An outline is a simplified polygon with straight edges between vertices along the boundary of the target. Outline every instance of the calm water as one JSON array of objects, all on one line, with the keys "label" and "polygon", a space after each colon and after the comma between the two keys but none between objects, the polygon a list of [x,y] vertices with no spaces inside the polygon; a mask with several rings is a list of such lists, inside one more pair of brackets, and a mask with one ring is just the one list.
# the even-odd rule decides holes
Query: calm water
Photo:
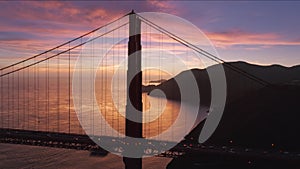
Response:
[{"label": "calm water", "polygon": [[[1,128],[9,128],[44,131],[74,133],[84,134],[78,119],[73,102],[72,89],[69,88],[69,78],[61,76],[60,78],[54,77],[47,78],[43,77],[16,77],[11,77],[2,78],[0,95],[1,107],[0,124]],[[97,102],[86,105],[81,104],[78,108],[83,111],[88,110],[90,113],[82,115],[80,118],[85,120],[89,125],[89,129],[96,135],[116,136],[108,130],[107,124],[101,124],[97,127],[97,114],[101,113],[109,125],[117,131],[120,135],[124,134],[125,119],[123,116],[125,112],[126,99],[125,84],[122,80],[114,83],[118,85],[112,85],[111,81],[104,81],[100,78],[96,78],[95,85],[95,95]],[[179,130],[189,131],[186,121],[189,116],[189,110],[187,104],[181,103],[160,98],[151,97],[144,93],[143,96],[143,107],[144,113],[143,117],[144,121],[149,121],[149,119],[155,119],[150,122],[145,123],[143,126],[144,137],[153,137],[167,130],[171,130],[168,136],[160,139],[172,140]],[[79,101],[83,102],[93,100],[94,93],[91,89],[87,97],[82,97]],[[184,113],[186,118],[178,119],[179,111],[183,105],[185,106]],[[202,116],[197,120],[198,122],[205,118],[206,113],[203,110]],[[81,85],[82,92],[86,92],[84,90],[87,86]],[[172,126],[175,120],[179,121],[176,126]],[[98,113],[97,109],[101,110]],[[72,86],[72,81],[70,83]]]},{"label": "calm water", "polygon": [[[61,75],[58,79],[54,74],[47,79],[43,76],[35,77],[26,75],[24,76],[10,76],[5,78],[1,78],[0,83],[0,127],[30,130],[46,131],[84,134],[75,111],[72,92],[68,76]],[[111,154],[103,158],[90,158],[89,152],[81,151],[45,148],[41,147],[37,148],[15,145],[12,146],[3,144],[1,149],[0,158],[2,168],[57,168],[57,166],[64,168],[90,168],[94,167],[101,168],[125,168],[121,158]],[[89,122],[89,127],[93,130],[95,135],[105,135],[109,136],[114,135],[107,130],[107,124],[96,125],[97,119],[95,118],[98,112],[95,110],[99,108],[107,123],[121,134],[124,133],[124,124],[125,120],[122,115],[125,111],[126,100],[124,79],[116,82],[117,86],[112,85],[110,81],[104,81],[100,78],[97,78],[95,84],[95,91],[88,91],[88,97],[81,97],[79,101],[92,100],[95,92],[97,104],[80,105],[78,109],[91,110],[92,113],[86,114],[82,118]],[[185,118],[178,119],[178,114],[181,104],[176,102],[167,100],[160,98],[151,97],[144,93],[143,96],[143,110],[152,110],[144,115],[144,120],[155,119],[154,121],[144,124],[143,129],[144,137],[152,137],[167,130],[171,130],[171,134],[166,137],[158,139],[171,140],[174,135],[178,134],[177,130],[186,130]],[[170,159],[154,158],[147,158],[143,160],[144,168],[165,168]],[[171,126],[176,119],[179,121],[178,126]],[[88,86],[80,85],[83,90]],[[186,116],[188,116],[188,110],[186,110]],[[117,111],[116,107],[120,107]]]}]

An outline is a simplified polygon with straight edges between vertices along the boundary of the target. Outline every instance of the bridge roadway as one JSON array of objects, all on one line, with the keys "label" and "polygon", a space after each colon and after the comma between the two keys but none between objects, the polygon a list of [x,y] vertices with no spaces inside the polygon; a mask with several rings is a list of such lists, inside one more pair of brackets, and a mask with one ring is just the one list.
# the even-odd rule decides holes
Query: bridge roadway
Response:
[{"label": "bridge roadway", "polygon": [[[207,145],[201,144],[186,140],[182,141],[169,151],[161,151],[161,146],[165,146],[172,142],[166,142],[150,140],[148,142],[144,143],[146,148],[145,155],[155,155],[158,157],[163,157],[176,158],[185,155],[210,156],[217,158],[227,159],[246,160],[250,159],[253,160],[263,160],[287,162],[290,164],[294,163],[300,166],[300,153],[295,153],[271,150],[273,151],[256,150],[245,148]],[[61,148],[91,151],[91,155],[103,156],[107,154],[108,152],[97,145],[87,135],[75,134],[59,133],[51,132],[33,131],[13,129],[0,129],[0,143],[22,144],[25,145],[41,146]],[[109,150],[119,153],[126,149],[127,142],[121,138],[107,137],[98,137],[95,139],[100,139],[104,143],[111,145],[116,145]],[[117,144],[110,144],[114,142]],[[139,142],[134,144],[140,144]]]}]

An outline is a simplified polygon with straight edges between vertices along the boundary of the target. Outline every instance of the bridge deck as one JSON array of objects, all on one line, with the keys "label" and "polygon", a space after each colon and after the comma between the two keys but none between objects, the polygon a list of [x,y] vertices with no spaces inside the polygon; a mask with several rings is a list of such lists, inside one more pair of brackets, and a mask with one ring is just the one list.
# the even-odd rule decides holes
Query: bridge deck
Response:
[{"label": "bridge deck", "polygon": [[[161,157],[166,157],[175,158],[184,155],[208,156],[218,158],[240,159],[247,160],[245,159],[265,160],[278,161],[291,163],[295,163],[299,164],[300,158],[300,154],[295,153],[279,152],[275,151],[271,152],[260,150],[253,150],[241,148],[233,147],[221,147],[209,145],[197,144],[185,140],[176,145],[175,147],[168,151],[162,152],[158,152],[156,156]],[[81,150],[86,150],[90,151],[95,154],[100,154],[104,155],[108,153],[108,152],[100,147],[96,144],[86,135],[77,134],[59,133],[50,132],[32,131],[21,130],[15,129],[0,129],[0,142],[3,143],[21,144],[28,145],[41,146],[61,148]],[[107,140],[112,139],[119,139],[117,138],[107,137]]]}]

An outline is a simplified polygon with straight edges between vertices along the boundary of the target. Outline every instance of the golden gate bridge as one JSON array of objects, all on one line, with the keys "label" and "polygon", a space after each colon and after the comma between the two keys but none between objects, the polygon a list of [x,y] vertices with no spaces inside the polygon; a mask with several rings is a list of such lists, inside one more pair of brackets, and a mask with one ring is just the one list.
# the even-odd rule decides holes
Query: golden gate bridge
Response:
[{"label": "golden gate bridge", "polygon": [[[111,82],[112,72],[118,72],[120,78],[128,76],[126,69],[118,69],[115,65],[123,64],[127,69],[139,67],[137,71],[141,71],[141,55],[136,55],[130,59],[128,55],[141,50],[151,50],[158,47],[162,50],[167,47],[164,43],[172,43],[172,50],[179,46],[184,49],[185,54],[195,52],[211,60],[217,64],[221,64],[254,81],[264,86],[270,86],[269,83],[234,66],[185,40],[138,14],[131,12],[112,22],[91,31],[83,35],[36,55],[7,66],[0,69],[0,86],[1,93],[0,101],[1,105],[0,112],[0,142],[53,147],[88,150],[104,154],[108,152],[92,141],[90,137],[86,135],[78,119],[84,119],[89,121],[90,129],[93,133],[93,137],[97,137],[108,144],[115,141],[119,143],[111,150],[118,153],[124,142],[119,136],[114,136],[109,133],[105,136],[98,136],[95,121],[96,107],[99,106],[102,114],[112,127],[120,133],[129,136],[140,138],[156,135],[170,127],[162,116],[152,123],[144,124],[133,123],[118,113],[112,104],[111,90],[117,90],[116,99],[117,104],[126,104],[126,94],[118,89],[112,89]],[[164,156],[173,158],[188,153],[212,154],[216,155],[238,157],[242,159],[254,158],[271,159],[275,158],[288,159],[292,158],[277,153],[269,154],[264,154],[259,150],[249,152],[242,148],[236,148],[234,152],[217,146],[205,146],[190,140],[184,139],[169,151],[160,151],[152,144],[145,145],[149,151],[143,152],[148,155]],[[79,71],[78,81],[94,80],[94,76],[89,76],[87,72],[98,70],[94,85],[99,105],[89,105],[92,113],[84,117],[77,117],[72,97],[72,87],[74,71]],[[135,76],[131,75],[134,83],[127,84],[124,80],[117,78],[114,82],[126,89],[126,85],[132,85],[129,94],[135,99],[132,105],[140,110],[147,108],[147,105],[142,105],[142,96],[141,85],[152,80],[165,78],[163,72],[158,72],[155,76],[149,71],[144,71]],[[98,53],[107,48],[108,41],[116,44],[101,62],[103,68],[94,63]],[[131,164],[130,160],[125,160],[126,168],[141,168],[141,159],[132,159],[138,166]],[[87,59],[76,59],[82,54],[83,47],[90,53]],[[86,105],[80,105],[83,99],[92,99],[94,91],[90,91],[90,98],[81,98],[78,104],[82,107]],[[143,35],[140,29],[147,29],[149,33],[156,31],[155,35],[150,33]],[[168,143],[168,140],[148,140],[151,142]],[[106,126],[102,125],[97,127],[106,134]],[[156,58],[160,66],[163,58],[162,54]],[[79,91],[84,92],[85,85],[79,83]],[[176,114],[170,113],[171,122],[176,118]],[[130,31],[135,31],[135,35],[131,36]],[[154,38],[157,42],[151,42]],[[162,104],[160,100],[158,106]],[[146,60],[143,64],[147,64]]]}]

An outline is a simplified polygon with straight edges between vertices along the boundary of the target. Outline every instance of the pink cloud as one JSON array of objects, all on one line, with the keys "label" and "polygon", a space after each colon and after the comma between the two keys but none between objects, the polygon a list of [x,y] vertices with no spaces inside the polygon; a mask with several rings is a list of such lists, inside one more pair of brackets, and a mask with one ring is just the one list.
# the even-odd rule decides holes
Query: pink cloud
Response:
[{"label": "pink cloud", "polygon": [[146,2],[153,6],[163,9],[169,9],[170,8],[170,4],[166,1],[151,0],[149,0]]},{"label": "pink cloud", "polygon": [[95,25],[99,25],[105,23],[109,21],[116,16],[120,16],[119,11],[105,9],[104,7],[99,6],[91,8],[87,8],[77,5],[77,6],[70,2],[64,1],[48,1],[44,2],[32,1],[23,1],[25,2],[16,3],[13,6],[12,3],[3,3],[7,7],[0,12],[0,16],[9,19],[15,19],[33,21],[45,21],[67,23],[76,24],[80,25],[84,24]]},{"label": "pink cloud", "polygon": [[151,5],[153,7],[158,9],[158,11],[162,11],[166,12],[170,14],[178,14],[179,11],[174,9],[176,9],[176,8],[170,1],[166,1],[152,0],[147,0],[147,4]]},{"label": "pink cloud", "polygon": [[[300,41],[293,41],[285,40],[284,38],[277,34],[271,33],[253,33],[237,30],[230,30],[232,31],[222,32],[206,32],[206,35],[210,38],[208,39],[212,40],[215,45],[219,47],[224,48],[236,45],[258,45],[263,47],[267,46],[280,45],[300,45]],[[253,48],[250,49],[253,50]]]},{"label": "pink cloud", "polygon": [[[31,50],[34,52],[37,50],[46,49],[60,44],[65,41],[79,36],[88,31],[105,24],[125,14],[123,9],[120,7],[107,7],[100,5],[93,7],[85,8],[79,5],[75,6],[73,2],[63,1],[48,1],[44,2],[32,1],[24,1],[11,6],[12,3],[0,2],[0,4],[5,6],[0,12],[0,17],[4,18],[8,21],[15,19],[17,23],[20,21],[30,21],[22,26],[17,26],[9,22],[4,22],[0,23],[0,30],[7,31],[21,32],[34,34],[44,38],[45,39],[36,39],[32,38],[28,39],[22,39],[0,40],[1,47],[14,51],[16,50]],[[271,33],[254,33],[237,30],[232,30],[224,32],[205,32],[209,38],[217,47],[226,48],[238,45],[258,45],[262,48],[274,45],[300,45],[300,41],[289,41],[277,34]],[[178,14],[178,11],[175,5],[169,1],[148,0],[141,4],[141,7],[149,6],[147,9],[157,9],[157,11],[162,11],[174,14]],[[164,37],[164,42],[173,43],[173,40]],[[255,50],[257,48],[249,46],[244,48],[248,50]],[[159,36],[153,36],[152,40],[157,41],[159,40]],[[165,45],[165,48],[172,49],[173,45]],[[177,50],[185,50],[180,46],[176,46]],[[37,22],[38,24],[30,24],[32,22]],[[192,37],[198,35],[190,35]],[[184,28],[182,31],[186,31]]]}]

